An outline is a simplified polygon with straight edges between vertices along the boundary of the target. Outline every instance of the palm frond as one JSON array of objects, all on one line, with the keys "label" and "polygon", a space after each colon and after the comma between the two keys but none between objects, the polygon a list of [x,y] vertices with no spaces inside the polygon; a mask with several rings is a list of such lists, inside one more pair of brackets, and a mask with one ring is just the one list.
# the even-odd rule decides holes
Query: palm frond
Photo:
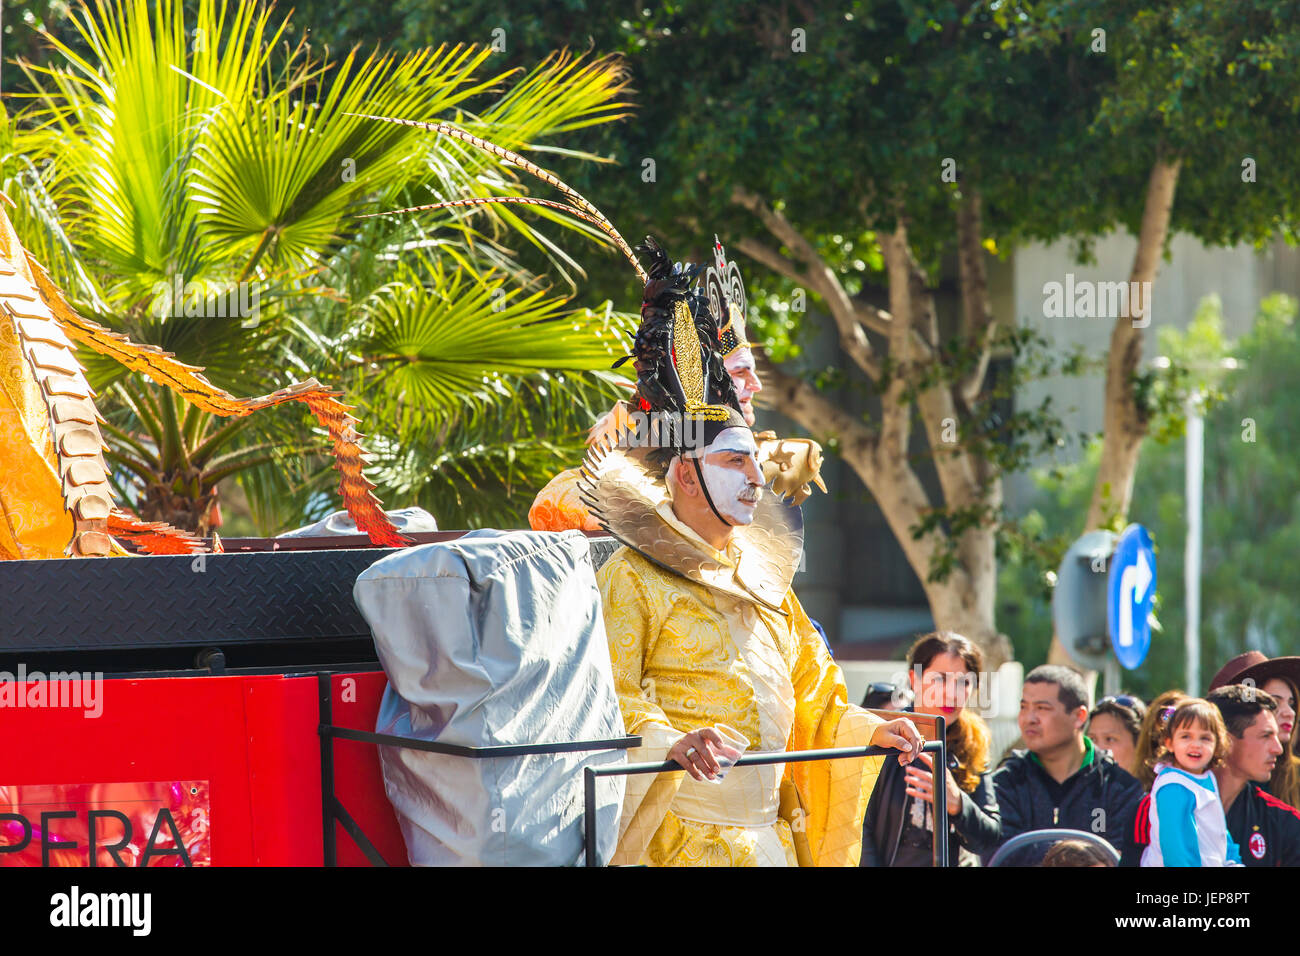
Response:
[{"label": "palm frond", "polygon": [[[576,455],[588,423],[623,392],[623,377],[608,371],[636,317],[583,308],[549,292],[548,278],[521,266],[520,248],[572,286],[582,267],[559,236],[573,232],[605,242],[600,231],[550,209],[524,216],[503,206],[362,221],[360,212],[467,197],[524,197],[533,185],[512,168],[457,141],[347,115],[364,111],[420,121],[443,117],[515,151],[542,150],[584,163],[597,158],[546,140],[626,115],[627,78],[617,61],[557,54],[527,73],[495,73],[487,47],[443,46],[400,57],[352,52],[334,64],[285,41],[286,27],[269,6],[218,0],[95,0],[75,16],[84,55],[52,36],[54,56],[46,66],[25,65],[34,92],[16,123],[0,126],[0,180],[17,205],[15,224],[84,316],[206,369],[213,383],[245,393],[269,392],[295,378],[317,376],[356,403],[391,478],[379,483],[391,506],[437,501],[444,526],[504,519],[569,455]],[[176,401],[112,361],[85,350],[80,356],[99,392],[122,491],[128,474],[208,467],[237,475],[262,530],[280,530],[337,504],[324,435],[303,409],[277,408],[232,425]],[[242,283],[257,290],[257,321],[210,304]]]}]

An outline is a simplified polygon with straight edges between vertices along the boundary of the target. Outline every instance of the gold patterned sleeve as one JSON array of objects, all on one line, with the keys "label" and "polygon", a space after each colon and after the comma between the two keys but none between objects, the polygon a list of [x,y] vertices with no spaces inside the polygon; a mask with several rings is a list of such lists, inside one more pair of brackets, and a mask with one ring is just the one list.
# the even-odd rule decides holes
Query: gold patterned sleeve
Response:
[{"label": "gold patterned sleeve", "polygon": [[[617,553],[597,572],[615,685],[627,732],[642,737],[642,745],[627,752],[629,763],[662,763],[683,732],[676,730],[653,698],[653,683],[643,678],[644,664],[663,624],[644,582],[625,557]],[[675,796],[684,774],[680,772],[628,776],[627,780],[617,846],[610,865],[636,865],[659,828]]]},{"label": "gold patterned sleeve", "polygon": [[627,561],[615,555],[597,572],[615,686],[628,734],[644,734],[643,725],[649,722],[657,723],[677,737],[684,733],[675,729],[662,709],[654,699],[653,681],[643,676],[644,664],[658,635],[660,624],[653,600],[641,578]]},{"label": "gold patterned sleeve", "polygon": [[[790,749],[800,750],[869,745],[882,719],[849,703],[844,676],[791,591],[784,605],[798,652],[791,677],[796,696],[796,716]],[[884,757],[860,759],[821,760],[788,765],[788,775],[797,788],[805,812],[809,847],[817,866],[856,866],[861,852],[861,826],[867,803]]]}]

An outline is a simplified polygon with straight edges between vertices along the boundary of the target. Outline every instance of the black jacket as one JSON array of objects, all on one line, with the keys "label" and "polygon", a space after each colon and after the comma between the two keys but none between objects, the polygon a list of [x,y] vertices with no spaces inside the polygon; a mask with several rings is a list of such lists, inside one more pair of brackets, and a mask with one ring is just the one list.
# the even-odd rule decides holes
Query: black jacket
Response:
[{"label": "black jacket", "polygon": [[[1017,750],[991,775],[994,792],[1001,814],[1001,831],[999,845],[1024,832],[1043,829],[1068,828],[1097,834],[1107,840],[1121,855],[1121,866],[1138,866],[1141,850],[1133,841],[1134,826],[1138,805],[1143,795],[1141,784],[1115,763],[1108,751],[1094,750],[1093,762],[1075,773],[1062,784],[1057,784],[1028,752]],[[1026,864],[1031,861],[1016,859],[1016,863]]]},{"label": "black jacket", "polygon": [[[1238,845],[1242,863],[1247,866],[1289,867],[1300,866],[1300,812],[1267,792],[1254,782],[1249,782],[1225,813],[1229,833]],[[1141,848],[1148,844],[1150,839],[1149,805],[1150,794],[1142,798],[1135,825],[1134,842]]]},{"label": "black jacket", "polygon": [[[860,867],[894,866],[903,833],[907,804],[905,770],[893,756],[885,760],[870,799],[864,819],[862,849]],[[962,808],[960,813],[949,818],[949,865],[976,865],[975,856],[994,850],[999,842],[999,810],[990,781],[991,773],[984,773],[973,793],[962,792]],[[949,769],[956,770],[960,764],[950,751],[948,757]],[[940,782],[936,780],[936,792],[943,793]]]}]

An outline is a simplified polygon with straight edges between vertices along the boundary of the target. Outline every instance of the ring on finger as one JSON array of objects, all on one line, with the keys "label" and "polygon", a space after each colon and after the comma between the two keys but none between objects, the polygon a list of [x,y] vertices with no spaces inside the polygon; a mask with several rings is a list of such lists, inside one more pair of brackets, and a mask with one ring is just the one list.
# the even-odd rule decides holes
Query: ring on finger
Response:
[{"label": "ring on finger", "polygon": [[689,758],[698,752],[696,748],[690,747],[686,752],[685,756]]}]

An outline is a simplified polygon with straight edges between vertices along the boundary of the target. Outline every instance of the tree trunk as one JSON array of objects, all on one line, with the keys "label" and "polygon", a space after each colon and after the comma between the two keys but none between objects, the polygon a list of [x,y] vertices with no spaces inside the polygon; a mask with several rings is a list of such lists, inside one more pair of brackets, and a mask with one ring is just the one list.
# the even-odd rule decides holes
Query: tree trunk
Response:
[{"label": "tree trunk", "polygon": [[842,459],[851,467],[876,500],[911,567],[921,580],[937,628],[960,632],[982,648],[986,669],[993,670],[1013,655],[1009,639],[996,631],[994,620],[996,587],[995,536],[993,527],[973,529],[962,536],[960,565],[943,582],[927,582],[935,549],[946,544],[937,531],[915,539],[911,531],[932,504],[905,454],[885,454],[873,430],[816,391],[809,383],[781,371],[760,357],[760,374],[765,383],[764,396],[783,413],[814,435],[837,435]]},{"label": "tree trunk", "polygon": [[[1152,315],[1152,302],[1146,301],[1144,321],[1135,326],[1131,301],[1116,321],[1110,341],[1105,388],[1104,430],[1101,460],[1084,526],[1085,532],[1125,519],[1130,506],[1141,444],[1149,424],[1142,409],[1137,406],[1133,382],[1142,360],[1143,332]],[[1138,242],[1129,283],[1154,283],[1168,232],[1180,163],[1157,159],[1151,170]],[[1069,664],[1071,659],[1055,634],[1047,657],[1050,664]]]},{"label": "tree trunk", "polygon": [[211,532],[217,515],[218,495],[216,487],[211,487],[197,498],[176,493],[174,489],[176,476],[161,476],[144,488],[138,508],[139,517],[145,521],[163,521],[179,529],[191,532],[199,536],[208,536]]},{"label": "tree trunk", "polygon": [[[994,670],[1014,655],[1009,637],[998,632],[995,622],[997,575],[995,554],[996,534],[994,526],[984,526],[964,532],[958,548],[959,564],[941,581],[929,581],[931,562],[936,549],[946,544],[936,531],[916,541],[911,530],[929,507],[924,490],[909,464],[897,463],[891,468],[865,469],[852,453],[844,453],[844,459],[862,479],[875,498],[891,529],[923,586],[936,629],[955,631],[969,638],[982,649],[986,669]],[[867,474],[877,475],[882,473],[890,475],[884,480],[868,480]]]},{"label": "tree trunk", "polygon": [[[1126,516],[1130,505],[1140,446],[1148,425],[1135,401],[1133,379],[1142,361],[1143,325],[1136,325],[1129,307],[1117,320],[1111,336],[1105,391],[1106,406],[1102,458],[1085,524],[1085,531],[1097,528],[1114,516]],[[1159,161],[1152,167],[1139,240],[1130,277],[1130,283],[1154,283],[1160,259],[1166,239],[1180,164]],[[1146,320],[1150,319],[1151,305],[1148,301]]]},{"label": "tree trunk", "polygon": [[[1011,657],[1011,642],[994,625],[996,587],[995,512],[1001,501],[1001,486],[951,435],[961,414],[958,398],[968,403],[982,388],[992,330],[981,242],[982,221],[979,195],[973,192],[963,203],[957,222],[963,255],[962,272],[965,335],[980,346],[984,355],[965,381],[954,384],[930,375],[940,352],[937,312],[932,289],[911,251],[903,209],[899,208],[894,230],[878,236],[888,275],[890,310],[886,312],[851,299],[836,273],[788,219],[759,197],[737,188],[732,200],[755,214],[790,255],[745,236],[733,245],[783,276],[810,287],[826,304],[845,354],[873,381],[881,385],[880,430],[869,427],[806,384],[760,359],[767,401],[816,436],[836,435],[841,455],[873,495],[914,572],[921,579],[937,628],[962,632],[984,650],[987,666],[994,668]],[[916,538],[912,532],[934,509],[909,457],[914,412],[921,419],[932,452],[946,508],[989,515],[951,543],[939,527]],[[882,365],[865,333],[869,328],[887,337],[891,373],[886,384]],[[936,558],[952,546],[957,561],[943,581],[928,581]]]},{"label": "tree trunk", "polygon": [[1008,636],[998,631],[995,625],[996,570],[995,553],[995,531],[990,528],[967,532],[967,537],[977,539],[969,550],[978,550],[981,554],[980,564],[973,568],[967,567],[966,579],[956,588],[951,579],[943,582],[926,582],[925,589],[937,629],[955,631],[969,638],[983,650],[985,670],[994,671],[1003,663],[1013,658],[1014,650]]}]

